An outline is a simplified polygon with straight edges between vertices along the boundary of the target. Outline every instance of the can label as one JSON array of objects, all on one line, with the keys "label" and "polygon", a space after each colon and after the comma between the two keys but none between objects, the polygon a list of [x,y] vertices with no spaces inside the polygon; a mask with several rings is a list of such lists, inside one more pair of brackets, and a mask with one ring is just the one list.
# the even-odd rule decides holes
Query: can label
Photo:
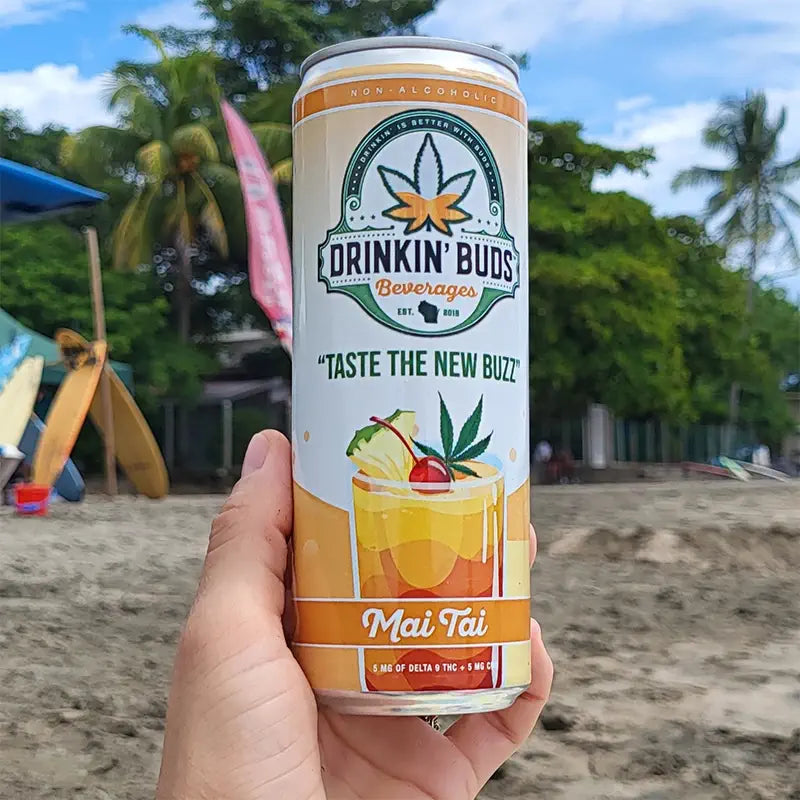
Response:
[{"label": "can label", "polygon": [[468,122],[446,111],[413,110],[396,114],[381,122],[358,144],[348,164],[343,184],[340,220],[319,249],[319,276],[329,291],[351,295],[374,320],[395,330],[418,336],[447,336],[475,326],[502,298],[513,298],[519,286],[520,255],[505,223],[503,186],[497,163],[485,139]]},{"label": "can label", "polygon": [[392,75],[331,83],[302,95],[295,107],[295,351],[293,417],[295,499],[294,574],[297,621],[294,649],[314,689],[353,692],[477,690],[527,685],[530,679],[529,629],[528,334],[526,132],[524,106],[518,96],[499,87],[431,76],[407,78]]}]

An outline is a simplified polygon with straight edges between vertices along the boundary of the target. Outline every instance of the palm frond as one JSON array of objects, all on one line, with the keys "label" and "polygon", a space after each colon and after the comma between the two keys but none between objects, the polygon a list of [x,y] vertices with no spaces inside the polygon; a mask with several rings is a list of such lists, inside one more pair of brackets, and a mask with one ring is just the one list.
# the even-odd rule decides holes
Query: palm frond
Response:
[{"label": "palm frond", "polygon": [[703,129],[702,136],[703,143],[711,149],[720,150],[727,153],[732,153],[736,151],[738,146],[737,138],[735,129],[728,121],[718,120]]},{"label": "palm frond", "polygon": [[695,166],[679,172],[672,182],[672,191],[678,191],[684,188],[692,188],[711,184],[725,187],[727,181],[729,172],[728,170]]},{"label": "palm frond", "polygon": [[790,260],[796,265],[800,265],[800,248],[791,224],[779,207],[773,206],[772,210],[775,217],[775,226],[785,238],[784,246],[784,250],[788,255]]},{"label": "palm frond", "polygon": [[154,99],[151,90],[135,81],[117,80],[111,82],[106,90],[108,107],[113,111],[120,112],[123,120],[131,128],[150,138],[163,138],[162,116],[163,110]]},{"label": "palm frond", "polygon": [[293,159],[290,157],[281,161],[272,168],[272,178],[280,185],[291,185],[293,178]]},{"label": "palm frond", "polygon": [[239,192],[239,179],[237,171],[233,168],[225,164],[214,162],[207,162],[200,165],[198,170],[207,184],[216,192],[218,186],[222,187],[226,190],[232,189]]},{"label": "palm frond", "polygon": [[271,82],[267,91],[255,93],[249,96],[243,105],[241,110],[246,119],[256,121],[266,122],[277,121],[288,121],[289,115],[286,110],[291,108],[292,100],[299,87],[299,81],[296,75],[280,78]]},{"label": "palm frond", "polygon": [[142,87],[135,83],[111,78],[107,80],[103,93],[104,98],[109,109],[114,110],[129,108],[133,106],[136,97],[143,92]]},{"label": "palm frond", "polygon": [[224,258],[228,258],[229,254],[228,238],[224,219],[219,205],[213,193],[200,174],[194,171],[191,177],[204,196],[205,202],[200,218],[200,222],[205,229],[218,253]]},{"label": "palm frond", "polygon": [[779,191],[777,194],[778,198],[796,215],[800,216],[800,203],[785,191]]},{"label": "palm frond", "polygon": [[151,236],[149,234],[149,216],[152,203],[158,192],[158,187],[149,187],[135,196],[125,209],[112,234],[112,244],[113,264],[116,269],[134,269],[149,259],[152,254]]},{"label": "palm frond", "polygon": [[202,162],[219,162],[219,152],[216,142],[207,127],[200,123],[191,123],[179,127],[173,133],[170,144],[173,151],[177,157],[186,156],[194,156]]},{"label": "palm frond", "polygon": [[800,179],[800,154],[797,157],[789,161],[776,165],[773,171],[774,179],[778,184],[790,184]]},{"label": "palm frond", "polygon": [[718,214],[731,202],[732,198],[727,188],[723,188],[714,194],[707,200],[704,215],[708,219],[712,218]]},{"label": "palm frond", "polygon": [[151,141],[138,150],[136,157],[137,168],[150,183],[162,183],[173,169],[173,163],[172,154],[168,145],[161,141]]},{"label": "palm frond", "polygon": [[160,58],[164,61],[168,60],[169,56],[163,42],[156,32],[148,28],[139,25],[129,24],[122,27],[123,33],[135,35],[149,42],[155,47],[159,54]]},{"label": "palm frond", "polygon": [[140,94],[135,100],[128,116],[128,121],[131,128],[138,131],[144,136],[155,139],[163,139],[165,132],[162,111],[146,94]]},{"label": "palm frond", "polygon": [[780,111],[776,120],[770,126],[775,145],[785,127],[788,116],[787,108],[783,106]]},{"label": "palm frond", "polygon": [[102,126],[93,126],[77,133],[64,137],[60,145],[59,160],[62,165],[68,167],[83,181],[91,185],[100,185],[111,176],[118,177],[134,163],[136,153],[143,141],[134,133],[125,129]]},{"label": "palm frond", "polygon": [[252,124],[251,129],[261,149],[272,164],[276,164],[291,156],[292,150],[292,130],[290,125],[276,122],[268,122]]},{"label": "palm frond", "polygon": [[745,224],[745,219],[741,208],[737,206],[733,210],[728,219],[723,222],[720,227],[721,233],[721,238],[725,245],[729,247],[747,240],[749,233]]}]

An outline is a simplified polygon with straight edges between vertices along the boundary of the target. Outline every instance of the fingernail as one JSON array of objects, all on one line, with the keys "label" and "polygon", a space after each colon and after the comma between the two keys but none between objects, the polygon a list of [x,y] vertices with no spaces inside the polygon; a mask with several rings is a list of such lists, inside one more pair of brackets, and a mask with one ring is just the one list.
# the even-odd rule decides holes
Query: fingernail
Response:
[{"label": "fingernail", "polygon": [[249,444],[243,461],[242,470],[242,477],[245,477],[261,468],[265,462],[270,448],[269,441],[267,437],[259,433],[252,438]]}]

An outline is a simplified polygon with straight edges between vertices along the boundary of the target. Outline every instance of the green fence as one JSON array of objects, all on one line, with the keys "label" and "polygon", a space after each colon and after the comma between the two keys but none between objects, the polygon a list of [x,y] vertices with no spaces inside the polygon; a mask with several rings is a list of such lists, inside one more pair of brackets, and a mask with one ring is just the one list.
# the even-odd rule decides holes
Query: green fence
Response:
[{"label": "green fence", "polygon": [[[617,420],[611,419],[610,459],[617,462],[640,463],[678,463],[686,461],[706,463],[721,455],[736,457],[744,447],[752,446],[758,441],[752,430],[713,424],[673,425],[656,420],[641,421]],[[558,420],[542,420],[533,418],[531,422],[531,449],[538,441],[547,440],[555,451],[565,448],[569,450],[576,461],[584,461],[584,450],[586,423],[585,418]]]},{"label": "green fence", "polygon": [[654,420],[644,421],[634,421],[614,420],[613,425],[613,459],[619,462],[676,463],[687,461],[705,463],[720,455],[733,456],[744,447],[751,446],[757,441],[751,431],[724,425],[704,424],[695,424],[687,426],[678,426]]}]

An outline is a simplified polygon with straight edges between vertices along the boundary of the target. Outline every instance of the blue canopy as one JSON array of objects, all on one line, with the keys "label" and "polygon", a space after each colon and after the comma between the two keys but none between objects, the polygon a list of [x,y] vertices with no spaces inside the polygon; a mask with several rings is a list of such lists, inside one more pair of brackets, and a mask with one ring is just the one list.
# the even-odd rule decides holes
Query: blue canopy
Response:
[{"label": "blue canopy", "polygon": [[19,222],[31,220],[93,205],[106,199],[106,195],[30,167],[0,158],[0,222]]}]

